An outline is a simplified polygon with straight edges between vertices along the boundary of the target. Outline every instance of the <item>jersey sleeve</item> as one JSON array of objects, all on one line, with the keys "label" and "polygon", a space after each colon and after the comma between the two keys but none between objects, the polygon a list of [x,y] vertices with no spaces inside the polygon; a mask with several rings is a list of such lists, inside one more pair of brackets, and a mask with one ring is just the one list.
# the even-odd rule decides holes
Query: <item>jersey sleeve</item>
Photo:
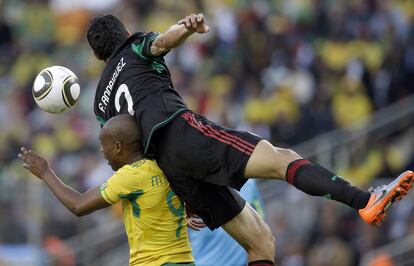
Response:
[{"label": "jersey sleeve", "polygon": [[131,178],[126,178],[127,176],[122,169],[120,169],[104,183],[100,186],[100,192],[104,200],[110,204],[114,204],[118,202],[130,194],[140,185],[135,183],[137,179]]},{"label": "jersey sleeve", "polygon": [[168,52],[168,51],[158,56],[155,56],[151,54],[151,46],[156,37],[161,33],[158,32],[150,32],[143,34],[143,35],[138,42],[132,45],[132,48],[135,53],[140,57],[144,59],[150,59],[164,57]]},{"label": "jersey sleeve", "polygon": [[241,196],[247,201],[248,201],[251,206],[257,211],[262,218],[265,218],[264,207],[263,201],[256,183],[254,179],[249,179],[243,187],[240,192]]}]

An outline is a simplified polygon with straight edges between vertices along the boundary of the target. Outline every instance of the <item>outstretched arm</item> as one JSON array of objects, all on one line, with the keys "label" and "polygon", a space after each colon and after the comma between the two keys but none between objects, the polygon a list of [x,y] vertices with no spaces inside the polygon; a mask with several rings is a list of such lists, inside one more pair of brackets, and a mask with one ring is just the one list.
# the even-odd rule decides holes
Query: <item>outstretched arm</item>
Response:
[{"label": "outstretched arm", "polygon": [[77,216],[82,216],[90,213],[96,210],[111,206],[102,197],[100,193],[99,187],[94,188],[84,193],[80,193],[76,191],[62,182],[49,167],[46,160],[32,151],[25,148],[21,148],[21,152],[18,156],[23,162],[23,167],[27,169],[40,179],[44,181],[51,190],[64,206]]},{"label": "outstretched arm", "polygon": [[206,24],[203,14],[201,13],[197,15],[193,14],[181,20],[176,24],[170,27],[166,32],[162,33],[156,37],[151,46],[151,55],[158,56],[182,44],[189,36],[195,32],[201,34],[209,32],[209,28]]}]

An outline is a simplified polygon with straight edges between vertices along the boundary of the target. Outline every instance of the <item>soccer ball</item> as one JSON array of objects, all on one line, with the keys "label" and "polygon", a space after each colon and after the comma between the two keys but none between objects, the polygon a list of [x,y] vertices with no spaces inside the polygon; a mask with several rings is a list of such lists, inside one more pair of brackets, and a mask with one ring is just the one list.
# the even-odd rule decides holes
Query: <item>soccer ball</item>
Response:
[{"label": "soccer ball", "polygon": [[54,114],[61,114],[73,108],[78,102],[80,94],[80,88],[78,79],[74,73],[66,67],[58,66],[52,66],[42,70],[36,77],[33,84],[32,91],[33,97],[38,106],[45,111]]}]

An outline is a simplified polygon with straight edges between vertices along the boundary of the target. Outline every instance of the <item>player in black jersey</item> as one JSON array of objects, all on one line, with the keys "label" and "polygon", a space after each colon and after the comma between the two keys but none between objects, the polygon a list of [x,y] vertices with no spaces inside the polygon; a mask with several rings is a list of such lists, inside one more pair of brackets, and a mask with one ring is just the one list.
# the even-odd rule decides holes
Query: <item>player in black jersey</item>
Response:
[{"label": "player in black jersey", "polygon": [[154,155],[159,165],[166,175],[175,193],[186,202],[189,207],[200,216],[211,229],[221,226],[246,249],[249,255],[249,265],[273,265],[274,243],[269,228],[257,214],[230,187],[240,189],[249,177],[285,180],[299,189],[311,195],[322,196],[344,203],[358,211],[364,221],[370,224],[378,224],[385,218],[385,212],[394,201],[402,198],[412,186],[414,172],[408,171],[403,173],[393,182],[369,192],[363,191],[351,185],[336,174],[317,164],[312,163],[302,158],[295,151],[275,147],[265,140],[248,132],[228,129],[212,122],[188,109],[180,96],[173,88],[169,71],[163,58],[166,53],[183,42],[193,33],[203,34],[209,31],[202,14],[193,14],[181,20],[163,33],[147,32],[129,33],[120,20],[111,15],[99,16],[91,21],[87,34],[87,39],[97,58],[107,63],[97,87],[94,108],[96,116],[101,125],[107,120],[119,114],[128,113],[135,116],[138,125],[142,132],[142,143],[145,153]]}]

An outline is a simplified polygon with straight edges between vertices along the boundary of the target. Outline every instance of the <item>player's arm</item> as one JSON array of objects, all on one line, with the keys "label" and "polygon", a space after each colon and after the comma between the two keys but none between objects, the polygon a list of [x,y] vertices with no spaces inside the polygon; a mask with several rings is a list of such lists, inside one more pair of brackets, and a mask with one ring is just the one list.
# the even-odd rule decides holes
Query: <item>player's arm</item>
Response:
[{"label": "player's arm", "polygon": [[188,16],[181,20],[176,24],[171,26],[167,31],[158,35],[154,40],[150,48],[150,51],[153,56],[159,56],[180,45],[191,35],[196,32],[200,34],[206,33],[209,31],[209,27],[206,25],[204,16],[201,13],[197,15],[193,14]]},{"label": "player's arm", "polygon": [[99,187],[94,188],[84,193],[80,193],[76,191],[62,182],[48,166],[48,164],[46,160],[32,151],[21,147],[21,152],[18,156],[23,162],[23,167],[27,169],[40,179],[44,181],[51,190],[64,206],[77,216],[82,216],[90,213],[96,210],[111,206],[102,197],[100,193]]}]

